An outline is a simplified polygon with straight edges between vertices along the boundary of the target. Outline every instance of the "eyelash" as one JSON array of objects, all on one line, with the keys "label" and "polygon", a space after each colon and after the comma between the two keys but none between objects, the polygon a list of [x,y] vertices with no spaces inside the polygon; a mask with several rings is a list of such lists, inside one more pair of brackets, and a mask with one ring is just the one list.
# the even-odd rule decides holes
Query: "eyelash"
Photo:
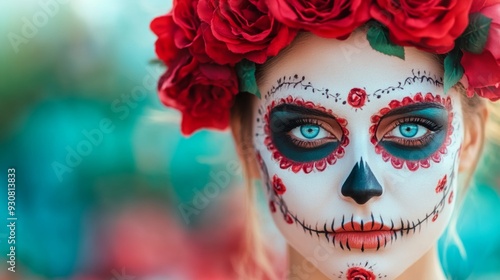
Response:
[{"label": "eyelash", "polygon": [[395,142],[399,144],[404,146],[415,147],[419,147],[424,146],[431,142],[435,136],[435,132],[441,130],[443,126],[439,125],[432,121],[424,118],[416,117],[408,117],[399,119],[393,123],[391,129],[388,131],[392,131],[400,125],[406,123],[412,123],[416,124],[421,125],[433,132],[427,134],[416,139],[405,139],[398,137],[392,137],[390,141]]},{"label": "eyelash", "polygon": [[[330,142],[338,141],[337,137],[334,136],[330,131],[330,130],[325,127],[324,123],[316,119],[307,119],[297,119],[291,120],[289,125],[285,129],[287,135],[292,143],[297,146],[302,148],[306,148],[310,149],[318,147]],[[312,124],[316,125],[328,132],[331,136],[324,138],[318,140],[306,141],[298,139],[291,135],[291,132],[293,129],[302,125]]]}]

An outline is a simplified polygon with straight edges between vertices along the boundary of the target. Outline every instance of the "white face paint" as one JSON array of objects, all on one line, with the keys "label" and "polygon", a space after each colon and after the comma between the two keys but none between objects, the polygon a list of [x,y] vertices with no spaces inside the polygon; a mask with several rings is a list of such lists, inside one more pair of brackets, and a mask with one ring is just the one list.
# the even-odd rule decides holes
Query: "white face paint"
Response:
[{"label": "white face paint", "polygon": [[263,97],[254,104],[254,139],[269,201],[269,206],[276,224],[291,246],[331,279],[393,279],[406,270],[434,246],[447,225],[452,214],[457,185],[458,155],[462,140],[463,128],[459,93],[453,89],[444,95],[442,81],[443,69],[431,55],[412,48],[405,48],[406,60],[387,56],[373,50],[366,41],[364,32],[357,32],[344,41],[308,36],[294,45],[291,51],[282,53],[275,62],[268,66],[259,85]]}]

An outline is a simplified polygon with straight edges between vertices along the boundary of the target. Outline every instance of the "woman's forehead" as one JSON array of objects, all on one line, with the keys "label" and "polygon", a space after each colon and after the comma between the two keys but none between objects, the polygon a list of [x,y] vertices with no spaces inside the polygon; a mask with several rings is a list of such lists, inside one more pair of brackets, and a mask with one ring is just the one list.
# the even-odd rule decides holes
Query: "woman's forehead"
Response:
[{"label": "woman's forehead", "polygon": [[302,36],[287,51],[282,53],[268,65],[264,65],[262,78],[259,82],[260,90],[268,91],[281,78],[288,78],[297,75],[301,77],[305,76],[308,81],[320,88],[324,88],[341,93],[346,92],[353,88],[364,88],[368,91],[392,87],[404,82],[408,78],[419,72],[436,80],[442,83],[443,67],[434,55],[412,48],[405,48],[405,60],[383,54],[372,49],[366,39],[366,34],[362,31],[352,34],[347,40],[327,39],[312,35]]},{"label": "woman's forehead", "polygon": [[344,41],[322,38],[311,35],[301,37],[285,52],[272,61],[269,65],[264,65],[262,79],[258,80],[262,98],[259,103],[262,112],[269,110],[271,103],[288,98],[305,100],[332,110],[340,116],[348,118],[353,117],[366,119],[388,105],[392,102],[399,102],[406,98],[418,98],[418,94],[425,96],[429,93],[436,97],[458,96],[454,88],[444,95],[443,82],[443,66],[434,55],[412,48],[405,48],[405,59],[386,55],[373,50],[368,43],[363,32],[357,32]]},{"label": "woman's forehead", "polygon": [[454,103],[459,102],[458,92],[453,88],[447,94],[443,94],[443,79],[424,70],[411,69],[405,78],[389,82],[381,87],[372,87],[368,86],[348,88],[346,91],[336,90],[336,83],[326,82],[324,87],[318,86],[307,77],[296,74],[288,76],[282,76],[262,95],[262,99],[258,102],[259,114],[265,113],[269,114],[272,109],[282,104],[291,104],[297,107],[316,108],[323,112],[327,112],[331,115],[348,119],[369,120],[375,115],[384,115],[397,112],[402,114],[409,110],[412,105],[418,105],[419,109],[438,106],[445,108],[452,109],[446,105],[450,100]]}]

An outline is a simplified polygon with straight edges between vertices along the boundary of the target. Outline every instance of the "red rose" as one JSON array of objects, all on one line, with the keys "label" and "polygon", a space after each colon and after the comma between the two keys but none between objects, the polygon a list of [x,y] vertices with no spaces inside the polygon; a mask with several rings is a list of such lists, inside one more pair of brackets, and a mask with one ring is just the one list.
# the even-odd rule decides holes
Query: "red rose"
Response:
[{"label": "red rose", "polygon": [[182,49],[188,49],[192,55],[198,59],[198,61],[206,63],[212,61],[207,55],[205,49],[205,43],[202,35],[201,22],[196,12],[198,1],[174,1],[172,10],[169,14],[156,18],[152,21],[150,26],[152,30],[158,37],[156,44],[156,52],[159,58],[165,62],[169,66],[170,61],[177,56],[178,51]]},{"label": "red rose", "polygon": [[289,26],[306,30],[322,37],[335,38],[344,38],[349,35],[352,31],[370,19],[369,12],[371,1],[359,0],[346,0],[334,1],[314,0],[310,1],[298,0],[267,0],[270,12],[280,21]]},{"label": "red rose", "polygon": [[357,267],[351,267],[347,272],[346,276],[348,276],[346,278],[351,280],[375,280],[376,278],[377,277],[373,274],[374,273],[363,268]]},{"label": "red rose", "polygon": [[349,104],[355,108],[361,108],[365,104],[367,99],[367,95],[365,90],[360,88],[354,88],[350,90],[347,101]]},{"label": "red rose", "polygon": [[372,6],[370,12],[373,18],[380,22],[388,27],[391,41],[399,45],[406,46],[414,46],[428,52],[442,54],[449,52],[453,49],[455,40],[461,35],[468,25],[468,15],[472,0],[438,0],[432,1],[410,0],[376,0]]},{"label": "red rose", "polygon": [[244,58],[260,64],[264,63],[268,57],[277,55],[279,51],[289,45],[296,35],[296,31],[291,29],[275,20],[268,12],[267,7],[263,0],[242,0],[238,1],[226,0],[200,0],[198,7],[198,11],[200,18],[210,26],[211,33],[204,32],[205,39],[207,42],[207,54],[218,63],[223,64],[234,64],[240,61]]},{"label": "red rose", "polygon": [[480,96],[495,101],[500,99],[500,49],[499,45],[500,41],[500,1],[485,1],[482,7],[474,5],[473,12],[479,11],[483,15],[492,19],[485,48],[481,54],[476,54],[464,52],[461,62],[465,72],[468,82],[468,95],[473,96],[474,92]]},{"label": "red rose", "polygon": [[158,36],[158,38],[155,43],[155,51],[159,59],[160,59],[166,63],[170,62],[174,59],[175,55],[178,51],[178,46],[177,48],[173,39],[172,41],[169,31],[176,25],[173,21],[171,13],[170,14],[163,16],[158,17],[153,20],[150,25],[151,30]]},{"label": "red rose", "polygon": [[177,109],[182,113],[181,130],[183,134],[188,135],[201,128],[226,129],[229,124],[229,112],[234,100],[234,96],[238,93],[238,85],[236,73],[233,68],[215,64],[201,63],[191,56],[186,51],[179,53],[176,60],[160,80],[159,91],[161,101],[166,105]]}]

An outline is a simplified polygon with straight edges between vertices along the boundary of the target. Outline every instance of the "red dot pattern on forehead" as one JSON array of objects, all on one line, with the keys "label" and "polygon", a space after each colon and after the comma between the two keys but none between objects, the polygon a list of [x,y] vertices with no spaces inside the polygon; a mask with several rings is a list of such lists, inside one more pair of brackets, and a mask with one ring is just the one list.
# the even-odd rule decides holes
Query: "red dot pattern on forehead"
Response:
[{"label": "red dot pattern on forehead", "polygon": [[[281,169],[289,169],[296,173],[302,171],[307,174],[313,171],[313,170],[322,171],[326,169],[327,165],[332,165],[336,163],[337,159],[342,158],[345,154],[345,148],[349,143],[349,137],[348,139],[349,132],[347,129],[347,120],[336,116],[331,109],[327,109],[324,107],[309,101],[305,101],[301,98],[295,98],[289,95],[288,97],[273,101],[271,103],[267,108],[266,114],[264,116],[265,125],[264,130],[265,136],[264,143],[268,149],[272,154],[273,159],[279,163]],[[343,136],[340,144],[331,154],[324,158],[319,160],[308,162],[297,162],[289,159],[279,152],[272,141],[270,125],[270,113],[273,108],[282,104],[292,104],[303,107],[317,110],[328,114],[335,118],[341,127],[343,132]]]},{"label": "red dot pattern on forehead", "polygon": [[[405,97],[401,100],[392,100],[387,107],[382,108],[380,111],[371,117],[371,122],[372,124],[369,130],[371,137],[371,141],[375,148],[376,153],[381,155],[383,160],[386,162],[390,161],[393,167],[397,169],[401,169],[405,166],[411,171],[417,171],[420,167],[425,168],[430,167],[431,161],[437,163],[441,161],[441,156],[447,153],[447,148],[451,143],[451,134],[453,133],[454,129],[452,125],[453,115],[451,101],[450,97],[443,97],[429,93],[425,94],[425,97],[422,93],[418,93],[411,97]],[[448,116],[448,129],[445,140],[439,149],[428,158],[416,161],[406,160],[393,156],[380,145],[376,137],[376,133],[380,121],[382,117],[394,109],[400,107],[422,102],[431,102],[441,104],[450,112]]]}]

